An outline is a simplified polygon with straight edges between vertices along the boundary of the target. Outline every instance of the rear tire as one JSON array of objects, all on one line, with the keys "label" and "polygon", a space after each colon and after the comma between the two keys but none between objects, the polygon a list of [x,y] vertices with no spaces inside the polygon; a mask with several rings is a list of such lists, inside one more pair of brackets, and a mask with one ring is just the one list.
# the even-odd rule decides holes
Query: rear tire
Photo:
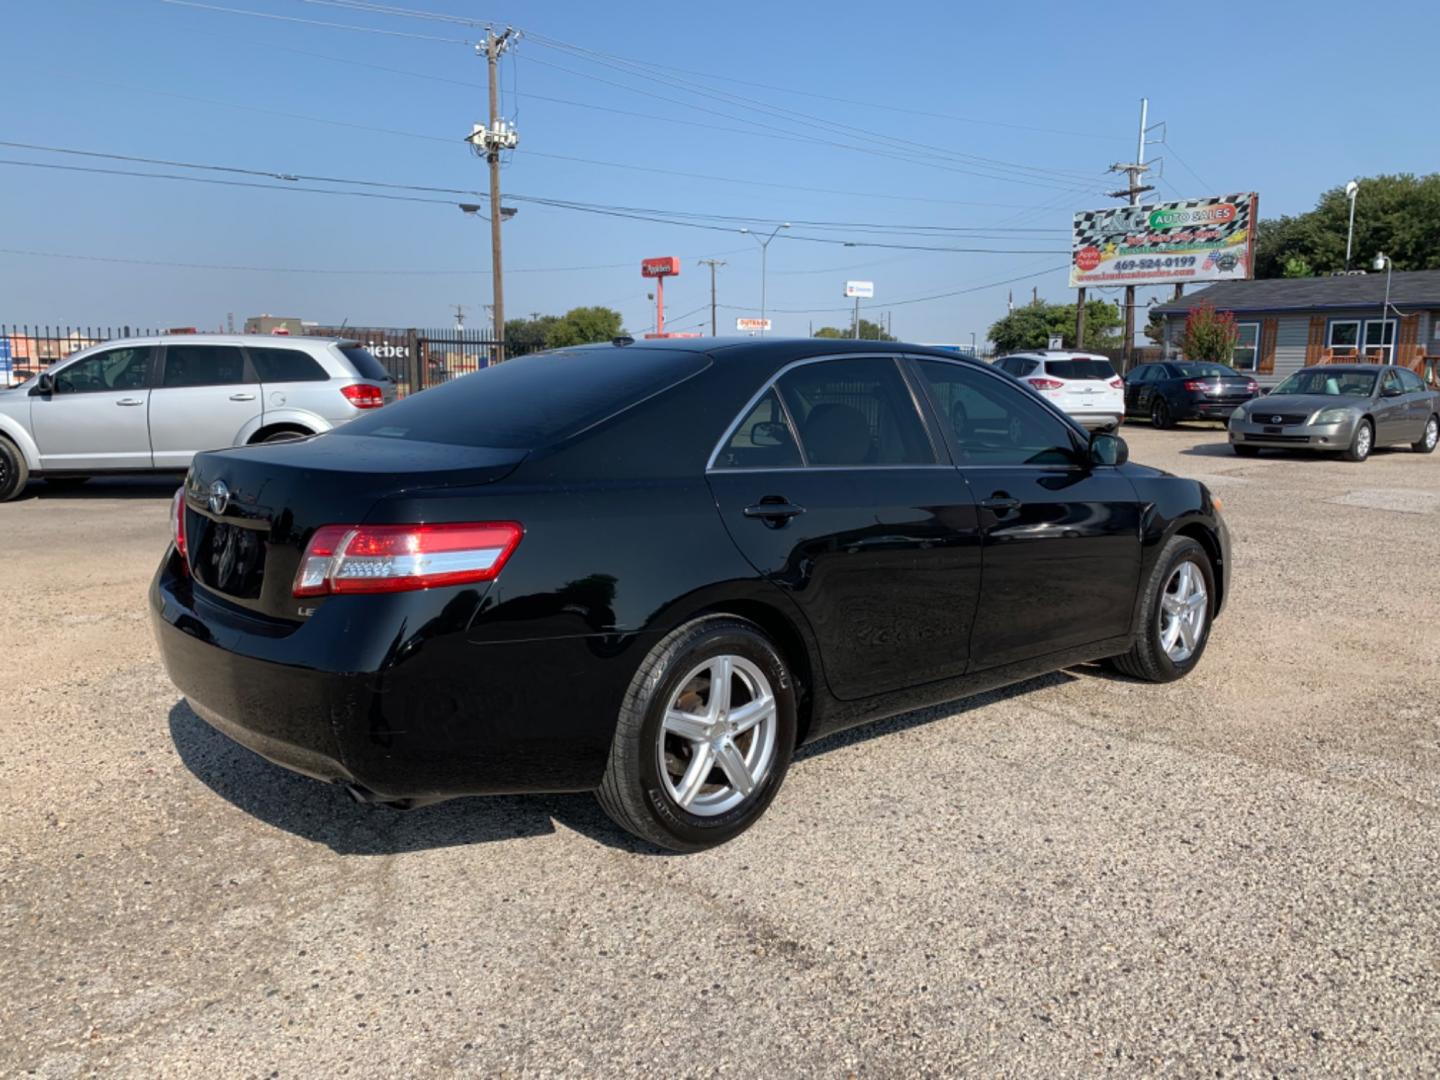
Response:
[{"label": "rear tire", "polygon": [[1436,446],[1440,441],[1440,417],[1432,414],[1420,439],[1411,445],[1412,450],[1418,453],[1427,454],[1433,452]]},{"label": "rear tire", "polygon": [[[704,850],[734,838],[758,820],[778,792],[793,754],[797,725],[796,692],[785,662],[772,642],[754,625],[733,617],[712,617],[685,624],[658,643],[638,669],[624,698],[598,800],[614,823],[658,847],[685,852]],[[712,689],[721,670],[727,674],[724,697],[714,697]],[[744,700],[732,706],[736,688]],[[752,727],[736,730],[756,716]],[[742,781],[731,780],[739,769]]]},{"label": "rear tire", "polygon": [[1174,422],[1167,404],[1163,398],[1157,398],[1152,402],[1151,413],[1152,426],[1158,430],[1165,430],[1174,426]]},{"label": "rear tire", "polygon": [[23,491],[28,481],[28,467],[24,457],[17,447],[5,437],[0,437],[0,502],[8,501],[14,498]]},{"label": "rear tire", "polygon": [[1175,536],[1165,545],[1145,585],[1140,602],[1140,621],[1131,650],[1110,660],[1119,671],[1134,678],[1157,683],[1170,682],[1183,677],[1195,667],[1207,646],[1216,595],[1213,567],[1203,546],[1189,536]]},{"label": "rear tire", "polygon": [[1374,429],[1369,420],[1362,420],[1356,427],[1350,446],[1343,452],[1344,459],[1351,462],[1363,462],[1369,457],[1374,445]]}]

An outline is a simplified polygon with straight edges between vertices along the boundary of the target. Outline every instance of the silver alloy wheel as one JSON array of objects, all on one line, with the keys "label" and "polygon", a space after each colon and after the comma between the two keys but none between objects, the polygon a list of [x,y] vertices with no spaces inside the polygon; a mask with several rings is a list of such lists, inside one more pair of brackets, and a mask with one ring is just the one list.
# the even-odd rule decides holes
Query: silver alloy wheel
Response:
[{"label": "silver alloy wheel", "polygon": [[1177,664],[1183,663],[1193,655],[1203,636],[1208,616],[1208,596],[1204,576],[1196,564],[1188,560],[1183,562],[1173,571],[1162,595],[1159,618],[1161,644],[1170,660]]},{"label": "silver alloy wheel", "polygon": [[716,816],[735,808],[762,785],[774,763],[778,722],[776,701],[769,680],[753,662],[739,655],[727,654],[711,658],[696,666],[681,682],[666,709],[658,737],[660,776],[670,798],[681,808],[696,816]]},{"label": "silver alloy wheel", "polygon": [[1355,443],[1356,455],[1363,459],[1369,455],[1373,438],[1370,425],[1362,421],[1361,425],[1356,434]]},{"label": "silver alloy wheel", "polygon": [[1424,439],[1425,447],[1429,450],[1433,450],[1438,442],[1440,442],[1440,421],[1436,417],[1432,416],[1428,422],[1426,427]]}]

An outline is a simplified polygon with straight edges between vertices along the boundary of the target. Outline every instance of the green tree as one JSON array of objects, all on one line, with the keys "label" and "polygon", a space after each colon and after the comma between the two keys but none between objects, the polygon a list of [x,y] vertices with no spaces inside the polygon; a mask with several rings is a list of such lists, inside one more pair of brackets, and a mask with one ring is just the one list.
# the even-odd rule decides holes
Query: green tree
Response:
[{"label": "green tree", "polygon": [[546,329],[545,338],[545,347],[554,348],[611,340],[622,334],[622,314],[606,307],[592,306],[571,309]]},{"label": "green tree", "polygon": [[557,316],[543,315],[525,319],[506,320],[505,335],[508,348],[511,353],[518,353],[535,351],[546,347],[547,336],[550,330],[559,320]]},{"label": "green tree", "polygon": [[1061,334],[1065,348],[1104,349],[1120,348],[1123,320],[1118,306],[1101,300],[1088,300],[1086,304],[1085,341],[1077,347],[1075,340],[1076,304],[1061,305],[1042,303],[1033,303],[1016,309],[991,326],[987,336],[1001,353],[1045,348],[1051,335]]},{"label": "green tree", "polygon": [[[1395,270],[1440,269],[1440,172],[1418,177],[1412,174],[1384,175],[1360,179],[1356,205],[1352,269],[1368,269],[1376,255],[1382,252],[1394,259]],[[1308,275],[1325,275],[1345,268],[1345,249],[1350,205],[1342,185],[1323,192],[1314,209],[1304,214],[1261,220],[1257,230],[1255,275],[1260,278],[1298,276],[1290,271],[1304,264]]]},{"label": "green tree", "polygon": [[1159,313],[1152,310],[1149,314],[1146,325],[1142,328],[1144,336],[1155,345],[1164,344],[1165,336],[1164,318]]},{"label": "green tree", "polygon": [[1289,279],[1312,277],[1314,273],[1308,261],[1300,256],[1289,256],[1284,262],[1282,276]]},{"label": "green tree", "polygon": [[1232,362],[1234,350],[1238,340],[1238,331],[1233,314],[1229,312],[1217,312],[1213,306],[1207,303],[1199,303],[1188,314],[1181,342],[1182,355],[1188,360],[1212,362],[1228,365]]},{"label": "green tree", "polygon": [[[881,325],[861,317],[859,338],[865,340],[894,341],[898,339],[885,332]],[[830,327],[823,327],[815,332],[814,336],[818,338],[835,339],[849,339],[854,337],[854,319],[845,329]]]}]

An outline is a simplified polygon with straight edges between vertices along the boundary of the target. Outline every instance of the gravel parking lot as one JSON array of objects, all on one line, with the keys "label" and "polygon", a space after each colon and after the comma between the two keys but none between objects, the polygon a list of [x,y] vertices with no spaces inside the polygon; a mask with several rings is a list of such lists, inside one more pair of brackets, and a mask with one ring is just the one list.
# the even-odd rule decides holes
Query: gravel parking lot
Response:
[{"label": "gravel parking lot", "polygon": [[850,1076],[1129,1074],[1206,1075],[1435,1075],[1440,1069],[1440,556],[1440,460],[1391,449],[1360,465],[1301,457],[1234,458],[1213,424],[1161,432],[1127,426],[1134,459],[1203,479],[1223,499],[1236,544],[1235,592],[1196,675],[1170,687],[1143,686],[1096,669],[1075,670],[850,733],[804,752],[769,814],[740,840],[705,855],[666,857],[633,846],[586,796],[470,799],[402,814],[354,805],[341,791],[287,774],[216,735],[187,709],[157,663],[143,592],[167,539],[170,483],[115,480],[60,494],[33,484],[29,498],[1,507],[0,822],[0,1073],[11,1075],[423,1076],[453,1070],[480,1075]]}]

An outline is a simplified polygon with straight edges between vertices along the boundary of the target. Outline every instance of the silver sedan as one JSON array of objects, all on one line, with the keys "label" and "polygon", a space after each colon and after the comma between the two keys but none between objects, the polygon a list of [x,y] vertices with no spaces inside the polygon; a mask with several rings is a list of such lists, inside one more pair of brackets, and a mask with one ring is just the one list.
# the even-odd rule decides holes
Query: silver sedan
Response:
[{"label": "silver sedan", "polygon": [[1342,453],[1350,461],[1364,461],[1375,447],[1406,442],[1417,452],[1430,453],[1440,441],[1440,392],[1429,389],[1415,372],[1394,365],[1356,364],[1304,368],[1288,376],[1270,394],[1237,407],[1228,420],[1229,441],[1236,455],[1253,456],[1264,448]]}]

